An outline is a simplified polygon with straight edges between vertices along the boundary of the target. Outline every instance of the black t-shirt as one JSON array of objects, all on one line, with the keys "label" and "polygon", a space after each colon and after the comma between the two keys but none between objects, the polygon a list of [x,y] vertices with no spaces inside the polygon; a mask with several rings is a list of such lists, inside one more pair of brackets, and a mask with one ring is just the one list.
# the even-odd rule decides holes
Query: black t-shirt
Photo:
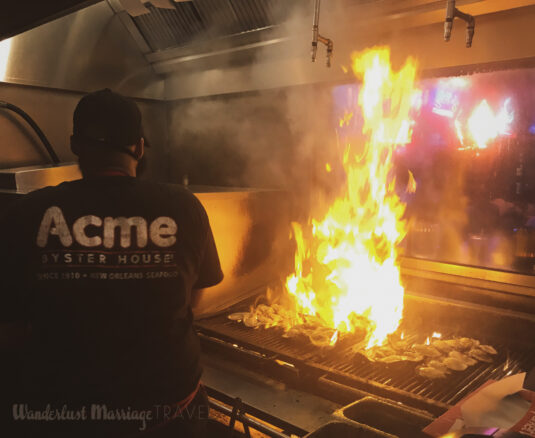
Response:
[{"label": "black t-shirt", "polygon": [[195,388],[200,377],[199,344],[192,327],[191,290],[212,286],[221,281],[223,276],[206,211],[192,193],[178,186],[153,183],[122,176],[104,176],[65,183],[33,192],[10,206],[0,220],[0,321],[28,321],[31,325],[31,336],[24,362],[23,381],[29,394],[39,393],[45,400],[77,398],[82,402],[132,400],[148,402],[175,402],[184,398]]}]

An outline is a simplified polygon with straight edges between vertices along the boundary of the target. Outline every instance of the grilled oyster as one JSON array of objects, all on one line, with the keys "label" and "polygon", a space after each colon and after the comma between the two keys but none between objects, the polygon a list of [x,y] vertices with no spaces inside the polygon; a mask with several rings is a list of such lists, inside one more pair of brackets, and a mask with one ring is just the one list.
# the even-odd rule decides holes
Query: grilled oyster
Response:
[{"label": "grilled oyster", "polygon": [[396,350],[402,352],[404,352],[408,350],[410,346],[408,341],[406,340],[400,340],[392,342],[391,343],[392,347]]},{"label": "grilled oyster", "polygon": [[406,360],[406,357],[397,355],[389,355],[391,356],[381,357],[383,358],[378,358],[377,361],[385,363],[391,363],[402,362]]},{"label": "grilled oyster", "polygon": [[323,330],[318,330],[318,331],[310,333],[308,336],[312,344],[316,346],[323,347],[329,346],[332,344],[330,344],[332,337],[334,333],[334,330],[329,331]]},{"label": "grilled oyster", "polygon": [[444,340],[436,340],[432,342],[433,346],[443,353],[447,354],[455,348],[446,341]]},{"label": "grilled oyster", "polygon": [[478,347],[479,348],[474,348],[467,353],[473,358],[483,362],[491,363],[492,362],[492,358],[484,351]]},{"label": "grilled oyster", "polygon": [[460,347],[460,349],[464,350],[468,350],[479,345],[479,341],[478,341],[474,339],[463,337],[458,340],[458,343]]},{"label": "grilled oyster", "polygon": [[243,321],[244,325],[246,325],[248,327],[258,327],[260,324],[256,316],[256,314],[252,313],[248,313],[244,316]]},{"label": "grilled oyster", "polygon": [[478,348],[488,354],[495,355],[497,355],[497,353],[496,349],[489,345],[479,345],[479,347]]},{"label": "grilled oyster", "polygon": [[424,360],[424,356],[415,352],[411,352],[409,351],[405,353],[404,352],[403,358],[404,356],[405,360],[412,362],[419,362],[423,360]]},{"label": "grilled oyster", "polygon": [[228,315],[227,318],[234,321],[242,321],[245,317],[245,316],[249,314],[249,312],[236,312],[238,313],[233,313]]},{"label": "grilled oyster", "polygon": [[457,351],[450,351],[449,356],[462,362],[468,366],[476,365],[477,361],[476,360],[467,355]]},{"label": "grilled oyster", "polygon": [[425,367],[420,367],[417,371],[420,376],[431,379],[436,379],[445,378],[447,373],[436,368],[427,366],[423,366]]},{"label": "grilled oyster", "polygon": [[413,351],[423,356],[435,358],[441,356],[441,353],[435,347],[431,345],[421,344],[416,344],[412,346]]},{"label": "grilled oyster", "polygon": [[468,365],[464,362],[460,360],[457,358],[451,357],[447,357],[443,362],[449,369],[457,371],[463,371],[467,369]]},{"label": "grilled oyster", "polygon": [[380,346],[382,347],[378,347],[374,350],[377,356],[380,357],[384,357],[396,355],[396,351],[393,349],[387,346]]},{"label": "grilled oyster", "polygon": [[444,363],[437,360],[432,360],[425,366],[433,368],[444,373],[446,373],[448,372],[448,368]]}]

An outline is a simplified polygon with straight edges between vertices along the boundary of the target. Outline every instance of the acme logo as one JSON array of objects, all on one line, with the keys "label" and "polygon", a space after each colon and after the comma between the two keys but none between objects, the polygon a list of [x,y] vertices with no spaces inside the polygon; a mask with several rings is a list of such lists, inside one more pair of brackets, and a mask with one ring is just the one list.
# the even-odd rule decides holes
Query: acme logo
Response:
[{"label": "acme logo", "polygon": [[[159,247],[169,247],[175,244],[176,240],[177,224],[171,217],[162,216],[155,219],[148,225],[147,220],[139,216],[131,217],[107,217],[101,218],[94,215],[86,215],[75,220],[72,226],[72,233],[59,206],[52,206],[45,211],[39,227],[36,243],[39,247],[43,248],[47,246],[49,236],[57,236],[64,247],[70,247],[74,240],[84,247],[97,247],[102,245],[106,248],[114,248],[116,236],[118,234],[121,248],[129,248],[132,244],[133,231],[135,227],[136,245],[141,248],[145,247],[150,239],[152,243]],[[90,227],[101,230],[89,236],[86,230]],[[115,233],[118,228],[120,233]]]}]

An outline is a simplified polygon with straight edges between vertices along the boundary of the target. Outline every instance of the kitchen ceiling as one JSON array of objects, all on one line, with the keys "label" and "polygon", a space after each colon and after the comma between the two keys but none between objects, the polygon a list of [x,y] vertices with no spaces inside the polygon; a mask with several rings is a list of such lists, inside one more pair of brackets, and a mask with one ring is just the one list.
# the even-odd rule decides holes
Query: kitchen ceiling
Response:
[{"label": "kitchen ceiling", "polygon": [[294,8],[312,6],[312,0],[196,0],[176,3],[174,9],[163,9],[146,4],[149,13],[131,18],[152,51],[156,51],[183,46],[195,40],[197,42],[267,28],[281,23],[290,16],[291,12]]}]

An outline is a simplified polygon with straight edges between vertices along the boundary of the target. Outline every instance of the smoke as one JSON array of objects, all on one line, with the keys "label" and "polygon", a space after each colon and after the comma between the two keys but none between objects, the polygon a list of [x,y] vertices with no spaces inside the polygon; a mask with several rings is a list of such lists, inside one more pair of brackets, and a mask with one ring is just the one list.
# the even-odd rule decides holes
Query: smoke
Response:
[{"label": "smoke", "polygon": [[[311,1],[308,8],[296,8],[285,23],[266,36],[267,40],[286,38],[284,43],[264,46],[247,65],[237,65],[233,60],[184,79],[183,88],[200,90],[207,96],[170,103],[171,172],[176,182],[181,182],[186,175],[190,184],[284,189],[290,193],[297,216],[302,218],[310,213],[318,198],[330,196],[336,189],[341,174],[336,169],[340,154],[333,105],[333,85],[354,80],[350,75],[345,75],[339,66],[350,64],[347,54],[367,46],[393,43],[394,69],[398,67],[427,30],[412,36],[401,30],[368,32],[364,37],[356,31],[338,29],[336,19],[340,12],[332,9],[337,6],[325,3],[320,20],[320,33],[333,39],[335,44],[333,66],[329,70],[325,65],[325,46],[319,45],[316,64],[310,62],[312,7]],[[414,255],[451,262],[475,264],[488,263],[505,267],[511,264],[511,236],[501,239],[505,231],[494,232],[495,224],[484,224],[498,209],[491,203],[498,198],[515,205],[510,192],[473,194],[474,182],[471,178],[477,158],[468,159],[456,150],[454,129],[437,150],[430,146],[438,134],[430,127],[427,138],[423,139],[417,165],[405,162],[407,170],[412,170],[418,182],[417,193],[408,213],[414,229],[412,247]],[[535,120],[523,120],[531,111],[533,76],[518,72],[504,72],[471,76],[473,99],[488,98],[491,102],[510,92],[517,97],[518,124],[515,129],[527,130]],[[490,250],[486,262],[480,258],[486,250],[477,248],[478,242],[486,240],[485,233],[497,242],[501,256]],[[432,34],[441,43],[442,34],[438,24]],[[334,171],[326,172],[325,163],[330,163]],[[425,50],[418,52],[427,54],[430,45],[425,45]],[[428,61],[425,57],[420,59],[424,67]],[[413,40],[414,44],[402,45]]]},{"label": "smoke", "polygon": [[[310,8],[295,7],[285,23],[266,36],[267,40],[284,39],[284,43],[266,47],[256,52],[254,59],[248,66],[239,68],[230,62],[216,70],[205,72],[190,86],[209,91],[214,84],[227,89],[239,88],[237,81],[241,79],[257,90],[177,101],[171,104],[171,173],[177,183],[186,179],[193,185],[233,186],[280,189],[288,191],[299,206],[306,210],[310,196],[318,190],[327,190],[333,185],[325,169],[325,163],[336,161],[337,150],[331,84],[307,84],[311,68],[328,77],[341,72],[337,65],[329,71],[325,65],[325,47],[319,47],[317,63],[311,64],[310,57],[312,6],[310,2]],[[326,21],[325,28],[330,28]]]}]

